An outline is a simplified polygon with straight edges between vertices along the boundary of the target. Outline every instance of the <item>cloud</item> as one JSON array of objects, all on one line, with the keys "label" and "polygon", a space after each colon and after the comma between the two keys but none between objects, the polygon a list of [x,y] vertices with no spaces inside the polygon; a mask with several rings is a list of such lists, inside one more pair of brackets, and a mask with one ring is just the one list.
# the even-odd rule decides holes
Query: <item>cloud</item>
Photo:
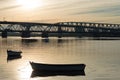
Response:
[{"label": "cloud", "polygon": [[113,15],[120,16],[119,12],[120,14],[120,5],[115,5],[117,6],[113,6],[105,7],[103,6],[99,8],[92,8],[85,11],[82,11],[74,13],[74,15],[85,14],[109,14]]},{"label": "cloud", "polygon": [[[63,0],[65,1],[60,1],[52,3],[52,2],[43,9],[45,9],[49,11],[56,11],[60,12],[63,11],[69,14],[75,15],[84,14],[109,14],[107,13],[117,15],[119,16],[120,14],[119,15],[120,9],[120,5],[117,3],[120,1],[114,0],[115,1],[111,0],[110,1],[109,3],[108,0],[104,0],[104,2],[102,1],[94,0],[90,1],[92,0]],[[51,0],[53,1],[55,0]]]},{"label": "cloud", "polygon": [[0,8],[0,11],[8,10],[20,7],[22,5],[13,5],[15,6],[11,6]]}]

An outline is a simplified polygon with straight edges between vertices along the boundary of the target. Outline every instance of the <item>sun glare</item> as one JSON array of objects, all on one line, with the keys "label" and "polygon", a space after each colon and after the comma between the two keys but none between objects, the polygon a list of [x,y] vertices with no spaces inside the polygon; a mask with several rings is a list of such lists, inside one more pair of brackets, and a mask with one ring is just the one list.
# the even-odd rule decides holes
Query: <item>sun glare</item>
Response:
[{"label": "sun glare", "polygon": [[22,6],[20,7],[23,7],[25,9],[31,9],[39,7],[41,7],[43,4],[42,0],[17,0],[18,4]]},{"label": "sun glare", "polygon": [[25,67],[21,66],[20,65],[20,70],[18,72],[19,76],[17,77],[21,80],[21,79],[28,80],[29,79],[32,72],[32,69],[30,65],[26,65]]}]

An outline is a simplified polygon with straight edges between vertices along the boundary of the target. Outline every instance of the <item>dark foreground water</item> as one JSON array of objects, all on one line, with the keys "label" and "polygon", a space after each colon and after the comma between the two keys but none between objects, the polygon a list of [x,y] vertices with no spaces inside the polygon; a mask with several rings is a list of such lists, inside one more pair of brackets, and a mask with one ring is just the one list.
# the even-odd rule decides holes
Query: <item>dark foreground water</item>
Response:
[{"label": "dark foreground water", "polygon": [[[4,39],[0,38],[0,80],[120,80],[120,40],[106,39],[92,39],[70,38],[66,38],[59,40],[56,38],[50,38],[49,40],[45,40],[40,38],[33,39],[35,38],[29,39],[24,39],[12,37],[8,37],[10,38]],[[60,64],[64,63],[68,64],[71,63],[75,64],[76,63],[82,63],[86,64],[85,75],[69,76],[64,75],[50,76],[46,76],[43,74],[39,76],[30,77],[32,76],[32,71],[29,61],[39,62],[44,63],[52,63],[56,64],[60,63]],[[23,51],[22,56],[22,58],[14,59],[7,59],[6,49],[18,50],[22,50]]]}]

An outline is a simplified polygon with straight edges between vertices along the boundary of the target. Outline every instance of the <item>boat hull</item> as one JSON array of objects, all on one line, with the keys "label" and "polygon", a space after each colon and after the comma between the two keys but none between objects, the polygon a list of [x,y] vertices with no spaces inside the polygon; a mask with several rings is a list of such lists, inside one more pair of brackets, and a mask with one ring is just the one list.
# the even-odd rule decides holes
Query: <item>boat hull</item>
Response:
[{"label": "boat hull", "polygon": [[11,51],[7,51],[7,55],[11,57],[11,56],[13,57],[16,56],[14,57],[18,56],[21,56],[21,53],[23,52],[19,51],[13,51],[9,50]]},{"label": "boat hull", "polygon": [[42,77],[55,76],[85,76],[85,72],[83,71],[32,71],[31,77]]},{"label": "boat hull", "polygon": [[86,65],[84,64],[44,64],[38,63],[30,62],[31,66],[34,71],[84,71]]}]

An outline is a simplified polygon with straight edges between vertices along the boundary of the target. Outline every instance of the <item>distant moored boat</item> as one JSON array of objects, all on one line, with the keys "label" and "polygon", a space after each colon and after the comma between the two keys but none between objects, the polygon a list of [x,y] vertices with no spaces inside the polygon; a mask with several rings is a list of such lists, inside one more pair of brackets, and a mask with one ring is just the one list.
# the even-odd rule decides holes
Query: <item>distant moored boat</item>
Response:
[{"label": "distant moored boat", "polygon": [[21,56],[22,51],[19,51],[7,50],[7,55],[10,56]]}]

